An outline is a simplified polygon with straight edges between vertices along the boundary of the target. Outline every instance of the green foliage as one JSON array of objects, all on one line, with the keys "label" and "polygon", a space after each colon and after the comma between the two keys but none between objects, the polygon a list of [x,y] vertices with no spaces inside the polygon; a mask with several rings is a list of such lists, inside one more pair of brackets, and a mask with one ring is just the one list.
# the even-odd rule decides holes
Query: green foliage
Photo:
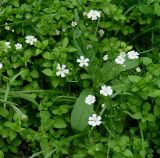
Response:
[{"label": "green foliage", "polygon": [[[58,0],[0,0],[0,7],[0,106],[0,158],[20,158],[25,157],[32,158],[36,157],[41,158],[61,158],[63,157],[84,158],[158,158],[160,154],[159,124],[160,114],[160,60],[159,49],[160,0],[111,0],[68,0],[64,1]],[[100,126],[91,127],[87,124],[92,114],[96,114],[102,118]],[[100,92],[101,86],[111,86],[114,94],[105,96]],[[91,10],[95,10],[100,11],[100,16],[94,21],[86,15]],[[118,64],[114,61],[122,52],[126,52],[125,62],[122,64]],[[89,59],[88,66],[81,66],[77,60],[82,56]],[[139,52],[139,58],[134,59],[130,59],[127,53],[132,50]],[[94,95],[96,100],[93,104],[89,105],[84,101],[88,95]],[[27,36],[33,36],[36,41],[27,42]],[[66,71],[64,75],[61,73],[64,66]],[[22,44],[22,48],[18,48],[17,43]],[[108,59],[104,60],[104,55],[108,55]],[[76,22],[75,27],[72,22]]]},{"label": "green foliage", "polygon": [[81,132],[85,130],[88,125],[87,122],[88,122],[88,118],[93,112],[93,105],[88,105],[83,101],[85,101],[85,97],[90,94],[91,89],[86,89],[82,91],[73,108],[73,110],[71,116],[71,124],[72,128],[76,130]]}]

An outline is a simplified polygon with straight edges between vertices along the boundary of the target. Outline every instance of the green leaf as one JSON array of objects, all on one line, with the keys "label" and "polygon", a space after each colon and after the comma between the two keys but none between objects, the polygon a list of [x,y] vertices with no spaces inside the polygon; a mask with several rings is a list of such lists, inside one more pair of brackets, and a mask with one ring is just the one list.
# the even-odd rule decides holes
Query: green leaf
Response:
[{"label": "green leaf", "polygon": [[93,77],[91,75],[87,74],[82,74],[80,75],[81,79],[91,79]]},{"label": "green leaf", "polygon": [[31,73],[30,73],[33,78],[39,78],[39,72],[36,70],[32,70]]},{"label": "green leaf", "polygon": [[133,118],[137,119],[141,119],[142,118],[142,114],[139,112],[135,112],[137,113],[133,114]]},{"label": "green leaf", "polygon": [[56,118],[54,121],[54,127],[59,129],[64,128],[68,127],[67,126],[67,125],[64,121],[64,120],[60,118]]},{"label": "green leaf", "polygon": [[119,153],[114,153],[112,157],[113,158],[127,158],[125,157]]},{"label": "green leaf", "polygon": [[0,149],[0,158],[4,158],[3,150],[2,152]]},{"label": "green leaf", "polygon": [[154,13],[158,15],[159,17],[160,15],[160,6],[158,2],[157,1],[154,5]]},{"label": "green leaf", "polygon": [[[45,137],[44,138],[45,133],[43,133],[43,136],[40,140],[40,144],[42,152],[43,150],[42,154],[43,152],[43,157],[46,158],[46,156],[49,155],[47,154],[51,152],[51,148],[50,148],[48,139]],[[37,156],[38,155],[34,156],[37,157]],[[33,158],[33,157],[32,156],[32,158]]]},{"label": "green leaf", "polygon": [[24,57],[22,57],[23,61],[27,62],[31,57],[32,55],[32,51],[29,49],[24,52]]},{"label": "green leaf", "polygon": [[81,5],[82,5],[82,0],[77,0],[77,3]]},{"label": "green leaf", "polygon": [[149,112],[146,117],[145,116],[146,120],[150,121],[154,121],[156,119],[154,115],[153,114],[149,114]]},{"label": "green leaf", "polygon": [[17,93],[12,93],[12,96],[16,98],[22,98],[26,100],[27,100],[32,103],[38,107],[39,105],[35,99],[33,98],[31,94],[28,94],[16,92]]},{"label": "green leaf", "polygon": [[141,59],[143,64],[146,66],[152,63],[152,59],[148,57],[142,57]]},{"label": "green leaf", "polygon": [[12,85],[17,78],[17,77],[21,75],[22,76],[28,74],[28,70],[26,69],[25,69],[21,71],[15,75],[10,79],[10,85]]},{"label": "green leaf", "polygon": [[68,112],[68,105],[60,105],[62,106],[55,108],[57,109],[52,110],[52,113],[56,115],[61,115]]},{"label": "green leaf", "polygon": [[85,104],[85,100],[86,96],[89,96],[87,95],[91,94],[91,90],[89,89],[84,89],[86,90],[82,91],[74,106],[73,110],[71,114],[71,125],[73,129],[78,131],[81,132],[85,130],[88,125],[88,119],[91,114],[92,114],[93,110],[93,105],[89,105]]},{"label": "green leaf", "polygon": [[160,95],[160,90],[158,89],[150,89],[148,93],[148,96],[153,97],[159,97]]},{"label": "green leaf", "polygon": [[36,56],[42,53],[42,50],[41,49],[37,49],[35,55],[36,53]]},{"label": "green leaf", "polygon": [[16,7],[19,7],[19,0],[11,0],[11,4]]},{"label": "green leaf", "polygon": [[20,75],[23,79],[24,78],[29,74],[29,70],[26,68],[21,68],[20,73],[21,71]]},{"label": "green leaf", "polygon": [[0,116],[7,117],[9,114],[8,110],[4,109],[5,108],[0,107]]},{"label": "green leaf", "polygon": [[139,10],[144,14],[147,14],[152,12],[152,11],[151,7],[147,4],[142,4],[138,6]]},{"label": "green leaf", "polygon": [[44,48],[48,46],[49,41],[48,40],[44,40],[42,43],[43,47]]},{"label": "green leaf", "polygon": [[15,123],[13,123],[8,121],[4,123],[4,126],[9,128],[13,130],[14,131],[18,132],[21,131],[21,126]]},{"label": "green leaf", "polygon": [[125,67],[122,65],[118,65],[112,62],[109,62],[109,61],[106,63],[104,65],[100,70],[100,76],[96,75],[98,77],[98,81],[99,80],[103,83],[107,82],[120,74],[121,72],[129,70],[134,68],[138,66],[139,64],[139,60],[137,60],[135,59],[133,63],[133,60],[127,60],[125,63]]},{"label": "green leaf", "polygon": [[123,153],[126,157],[132,157],[133,155],[134,154],[130,151],[132,150],[126,149],[125,150]]},{"label": "green leaf", "polygon": [[65,49],[69,43],[69,39],[67,37],[63,39],[62,44]]},{"label": "green leaf", "polygon": [[13,131],[11,131],[10,134],[10,140],[13,140],[17,135],[17,133]]},{"label": "green leaf", "polygon": [[70,52],[76,52],[77,50],[77,49],[71,46],[69,46],[68,48],[67,46],[67,51]]},{"label": "green leaf", "polygon": [[154,115],[156,116],[160,116],[160,108],[159,104],[157,105],[155,105],[154,108]]},{"label": "green leaf", "polygon": [[51,69],[47,68],[48,69],[44,69],[42,72],[47,76],[53,76],[53,71]]},{"label": "green leaf", "polygon": [[131,76],[132,75],[128,76],[128,77],[131,82],[135,83],[139,82],[142,78],[139,76],[135,76],[137,75]]},{"label": "green leaf", "polygon": [[51,53],[50,52],[46,52],[43,54],[43,58],[48,59],[53,59]]},{"label": "green leaf", "polygon": [[61,81],[57,78],[54,78],[51,82],[52,84],[55,88],[59,85],[59,81]]}]

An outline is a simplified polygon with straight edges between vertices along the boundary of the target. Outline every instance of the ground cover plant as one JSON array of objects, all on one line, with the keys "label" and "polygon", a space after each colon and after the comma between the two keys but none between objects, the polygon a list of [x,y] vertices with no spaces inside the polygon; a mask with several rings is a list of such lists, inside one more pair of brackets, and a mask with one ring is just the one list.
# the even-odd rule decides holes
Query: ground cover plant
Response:
[{"label": "ground cover plant", "polygon": [[160,57],[159,53],[160,43],[160,0],[58,0],[1,0],[0,3],[0,158],[94,158],[156,158],[160,157],[160,122]]}]

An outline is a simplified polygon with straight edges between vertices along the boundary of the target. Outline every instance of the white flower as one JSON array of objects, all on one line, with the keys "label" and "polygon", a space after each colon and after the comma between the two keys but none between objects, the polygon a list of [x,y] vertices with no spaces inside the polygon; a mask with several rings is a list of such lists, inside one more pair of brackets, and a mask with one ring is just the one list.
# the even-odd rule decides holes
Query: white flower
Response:
[{"label": "white flower", "polygon": [[128,58],[131,59],[138,59],[139,57],[139,53],[133,50],[131,52],[130,50],[127,54]]},{"label": "white flower", "polygon": [[85,12],[83,12],[83,16],[87,16],[87,13]]},{"label": "white flower", "polygon": [[105,104],[100,105],[102,106],[103,109],[105,106]]},{"label": "white flower", "polygon": [[60,31],[59,30],[55,30],[55,34],[58,35],[60,34]]},{"label": "white flower", "polygon": [[92,114],[92,116],[90,116],[88,120],[88,124],[94,127],[100,125],[102,123],[101,120],[102,119],[101,116],[97,116],[96,114]]},{"label": "white flower", "polygon": [[66,65],[63,64],[62,67],[59,63],[57,66],[57,70],[56,74],[57,76],[61,76],[62,78],[66,76],[66,74],[70,73],[69,72],[69,71],[70,70],[66,69]]},{"label": "white flower", "polygon": [[77,25],[77,22],[73,21],[72,20],[71,26],[74,27]]},{"label": "white flower", "polygon": [[26,19],[29,19],[31,16],[30,15],[26,15]]},{"label": "white flower", "polygon": [[85,99],[85,103],[89,105],[93,104],[96,100],[95,96],[93,95],[88,95]]},{"label": "white flower", "polygon": [[96,19],[100,18],[100,12],[95,10],[90,10],[88,14],[87,13],[87,17],[92,19],[93,20],[98,20]]},{"label": "white flower", "polygon": [[6,30],[10,30],[10,26],[6,25],[5,28]]},{"label": "white flower", "polygon": [[126,58],[126,53],[124,52],[122,52],[118,55],[124,58],[125,56]]},{"label": "white flower", "polygon": [[115,60],[116,64],[120,64],[121,65],[125,62],[125,58],[121,56],[118,56]]},{"label": "white flower", "polygon": [[108,59],[108,55],[104,55],[103,58],[104,61],[107,61]]},{"label": "white flower", "polygon": [[90,44],[86,46],[86,49],[92,49],[92,44],[91,46]]},{"label": "white flower", "polygon": [[2,69],[3,65],[0,61],[0,69]]},{"label": "white flower", "polygon": [[21,117],[22,120],[27,120],[28,118],[28,116],[24,114],[22,114]]},{"label": "white flower", "polygon": [[31,35],[28,35],[24,38],[26,38],[25,42],[28,44],[33,45],[36,41],[37,43],[37,38],[35,38],[35,37]]},{"label": "white flower", "polygon": [[15,44],[16,50],[18,50],[22,48],[22,44],[18,43]]},{"label": "white flower", "polygon": [[113,91],[111,87],[109,86],[104,85],[104,86],[101,87],[100,94],[105,95],[103,96],[108,96],[112,95]]},{"label": "white flower", "polygon": [[14,29],[12,29],[12,32],[14,32]]},{"label": "white flower", "polygon": [[137,72],[141,72],[141,70],[138,66],[136,69]]},{"label": "white flower", "polygon": [[10,43],[11,42],[5,42],[6,49],[7,48],[11,48]]},{"label": "white flower", "polygon": [[104,34],[104,30],[100,29],[99,32],[100,37],[102,37]]},{"label": "white flower", "polygon": [[89,60],[88,58],[84,58],[84,56],[80,56],[80,59],[77,59],[77,63],[78,62],[80,67],[86,66],[90,65],[88,64]]}]

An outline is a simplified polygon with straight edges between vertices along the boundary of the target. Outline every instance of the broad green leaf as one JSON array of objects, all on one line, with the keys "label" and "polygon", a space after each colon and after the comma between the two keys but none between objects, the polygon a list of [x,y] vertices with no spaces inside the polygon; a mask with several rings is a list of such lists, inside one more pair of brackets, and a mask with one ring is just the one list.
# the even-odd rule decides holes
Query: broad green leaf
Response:
[{"label": "broad green leaf", "polygon": [[35,99],[33,98],[31,94],[28,94],[16,92],[17,93],[12,93],[12,96],[16,98],[22,98],[26,100],[27,100],[32,103],[38,107],[39,105]]},{"label": "broad green leaf", "polygon": [[84,74],[84,73],[80,75],[81,77],[81,79],[91,79],[92,77],[92,76],[88,74]]},{"label": "broad green leaf", "polygon": [[43,48],[47,47],[48,46],[48,42],[50,41],[47,40],[45,40],[41,43],[43,44]]},{"label": "broad green leaf", "polygon": [[143,110],[147,112],[149,112],[151,109],[151,105],[147,102],[143,104]]},{"label": "broad green leaf", "polygon": [[25,69],[21,71],[15,75],[10,79],[10,85],[12,85],[17,78],[18,76],[22,75],[22,76],[27,74],[29,72],[27,71],[29,70]]},{"label": "broad green leaf", "polygon": [[17,133],[13,131],[11,131],[10,134],[10,140],[13,140],[17,135]]},{"label": "broad green leaf", "polygon": [[62,105],[56,108],[57,109],[52,110],[52,113],[56,115],[61,115],[68,112],[69,108],[68,105]]},{"label": "broad green leaf", "polygon": [[46,52],[43,54],[43,58],[48,59],[53,59],[51,53],[50,52]]},{"label": "broad green leaf", "polygon": [[44,69],[42,72],[47,76],[53,76],[53,71],[51,69],[47,68],[48,69]]},{"label": "broad green leaf", "polygon": [[41,49],[37,49],[35,53],[36,55],[36,56],[42,53],[42,50]]},{"label": "broad green leaf", "polygon": [[153,64],[147,67],[147,68],[150,73],[154,75],[159,77],[160,75],[160,70],[159,72],[160,67],[160,64]]},{"label": "broad green leaf", "polygon": [[42,151],[44,158],[49,154],[47,153],[50,153],[52,149],[50,147],[49,143],[48,138],[44,137],[46,134],[47,133],[43,133],[44,136],[40,139],[40,143],[41,149],[43,152]]},{"label": "broad green leaf", "polygon": [[60,118],[55,118],[54,123],[54,127],[59,129],[64,128],[68,127],[67,126],[66,122],[62,119]]},{"label": "broad green leaf", "polygon": [[134,154],[130,151],[132,150],[126,149],[125,150],[123,153],[126,157],[132,157],[133,155]]},{"label": "broad green leaf", "polygon": [[131,82],[135,83],[139,82],[142,78],[139,76],[135,76],[137,75],[131,76],[132,75],[128,76],[128,77]]},{"label": "broad green leaf", "polygon": [[31,58],[32,54],[32,53],[31,49],[29,49],[24,52],[24,57],[22,57],[22,59],[25,63],[26,62]]},{"label": "broad green leaf", "polygon": [[76,2],[80,5],[82,5],[82,0],[77,0]]},{"label": "broad green leaf", "polygon": [[7,110],[2,107],[0,107],[0,116],[7,117],[9,114],[8,110]]},{"label": "broad green leaf", "polygon": [[30,73],[33,78],[39,78],[39,72],[35,69],[30,72],[32,73]]},{"label": "broad green leaf", "polygon": [[4,158],[3,150],[2,152],[0,149],[0,158]]},{"label": "broad green leaf", "polygon": [[142,114],[139,112],[135,112],[137,113],[133,114],[133,118],[137,119],[141,119],[142,118]]},{"label": "broad green leaf", "polygon": [[144,150],[140,150],[139,152],[142,157],[145,157],[146,153],[146,151]]},{"label": "broad green leaf", "polygon": [[70,46],[67,47],[67,52],[76,52],[78,50],[74,47]]},{"label": "broad green leaf", "polygon": [[74,130],[81,132],[85,130],[87,128],[88,124],[88,120],[89,116],[93,113],[93,105],[88,105],[85,103],[85,99],[90,93],[91,95],[91,90],[89,89],[84,89],[86,90],[82,91],[74,106],[73,110],[71,114],[71,125]]},{"label": "broad green leaf", "polygon": [[126,158],[126,157],[118,153],[114,153],[112,157],[113,158]]},{"label": "broad green leaf", "polygon": [[23,67],[22,69],[21,67],[20,73],[21,71],[20,75],[23,79],[24,78],[29,74],[29,69]]},{"label": "broad green leaf", "polygon": [[153,97],[159,97],[160,95],[160,90],[158,89],[150,89],[148,93],[148,96]]},{"label": "broad green leaf", "polygon": [[143,64],[146,66],[152,63],[152,59],[148,57],[142,57],[141,59]]},{"label": "broad green leaf", "polygon": [[53,78],[51,82],[52,84],[55,88],[58,86],[60,80],[58,78],[54,78],[54,80]]},{"label": "broad green leaf", "polygon": [[152,11],[151,7],[147,4],[142,4],[138,6],[139,10],[144,14],[147,14],[152,12]]},{"label": "broad green leaf", "polygon": [[154,13],[158,15],[159,17],[160,15],[160,5],[157,1],[154,5]]},{"label": "broad green leaf", "polygon": [[66,48],[69,43],[69,39],[67,37],[63,39],[62,42],[63,47]]},{"label": "broad green leaf", "polygon": [[16,7],[19,7],[19,0],[11,0],[11,4]]},{"label": "broad green leaf", "polygon": [[147,114],[149,115],[145,116],[146,120],[150,121],[154,121],[156,119],[154,115],[149,113]]},{"label": "broad green leaf", "polygon": [[129,70],[134,68],[138,66],[139,64],[139,60],[135,60],[137,59],[133,60],[127,60],[125,63],[125,68],[123,65],[119,65],[112,62],[109,62],[109,61],[106,63],[104,65],[100,70],[100,76],[97,75],[97,77],[100,79],[98,80],[104,83],[112,79],[120,74],[121,72]]},{"label": "broad green leaf", "polygon": [[21,131],[21,126],[15,123],[13,123],[8,121],[4,123],[4,126],[9,128],[13,130],[14,131],[18,132]]},{"label": "broad green leaf", "polygon": [[159,104],[157,105],[155,105],[154,108],[154,115],[156,116],[160,116],[160,108]]}]

